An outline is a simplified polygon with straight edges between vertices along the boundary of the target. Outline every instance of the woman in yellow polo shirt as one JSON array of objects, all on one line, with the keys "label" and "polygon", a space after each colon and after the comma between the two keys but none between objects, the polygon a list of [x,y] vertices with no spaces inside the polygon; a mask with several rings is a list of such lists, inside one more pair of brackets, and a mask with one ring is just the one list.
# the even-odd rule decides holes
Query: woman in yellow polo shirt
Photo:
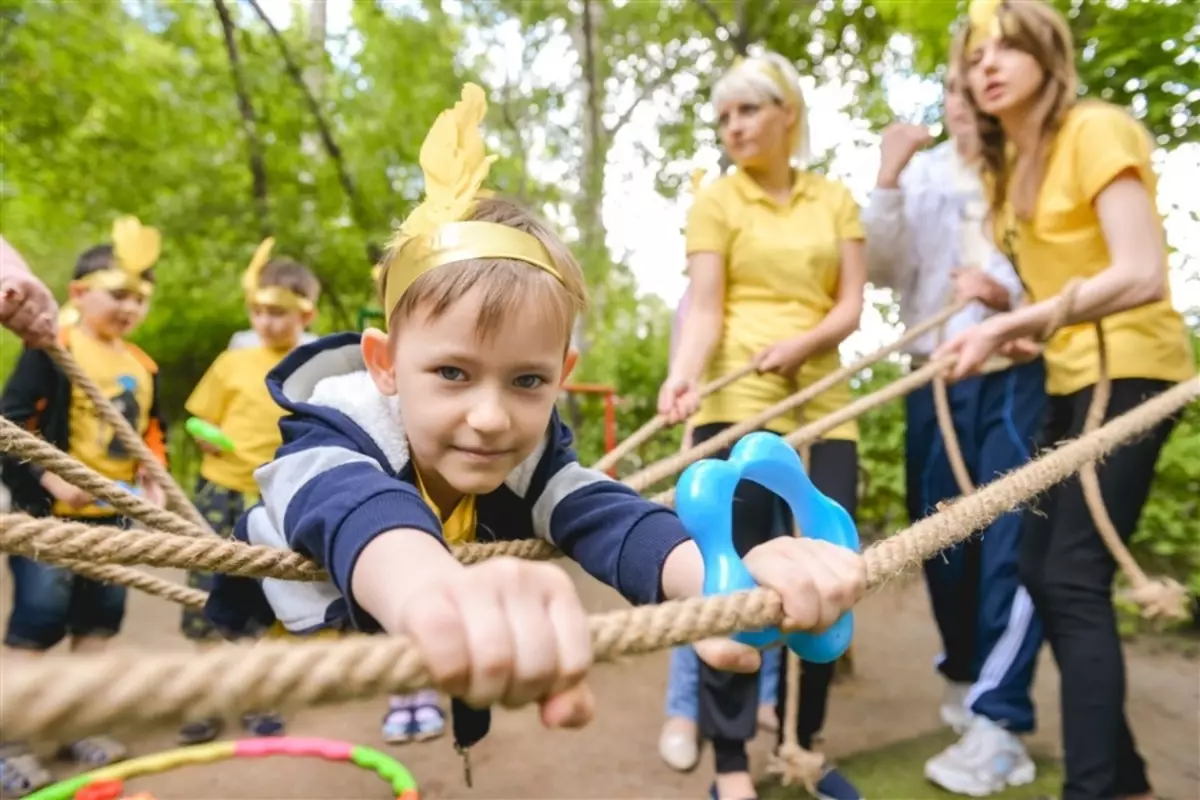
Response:
[{"label": "woman in yellow polo shirt", "polygon": [[[966,79],[982,137],[998,241],[1005,242],[1033,303],[993,318],[947,343],[942,352],[959,353],[958,374],[967,374],[1002,344],[1038,336],[1053,317],[1057,296],[1072,278],[1083,278],[1067,325],[1050,338],[1045,354],[1049,407],[1043,437],[1046,446],[1080,435],[1098,376],[1098,343],[1092,321],[1103,320],[1112,390],[1106,418],[1118,415],[1195,373],[1190,341],[1180,315],[1173,309],[1168,286],[1163,224],[1154,207],[1156,177],[1151,167],[1153,144],[1147,131],[1122,109],[1096,101],[1077,101],[1072,40],[1064,18],[1043,2],[995,2],[972,3],[970,24],[958,42],[957,65]],[[1111,595],[1115,566],[1086,508],[1077,476],[1041,495],[1033,512],[1025,514],[1020,571],[1041,617],[1061,674],[1066,798],[1151,798],[1152,794],[1125,716],[1124,667]],[[1123,538],[1131,536],[1149,492],[1157,458],[1176,420],[1168,420],[1109,457],[1098,467],[1103,496],[1111,518]]]},{"label": "woman in yellow polo shirt", "polygon": [[[689,214],[686,236],[691,295],[677,350],[659,397],[659,411],[675,421],[693,417],[693,441],[697,444],[756,414],[840,367],[837,346],[859,326],[866,271],[858,206],[844,185],[792,166],[807,150],[805,104],[794,67],[778,54],[740,60],[715,86],[713,95],[722,143],[737,169],[700,191]],[[702,735],[713,742],[717,777],[712,794],[719,800],[740,800],[755,796],[744,743],[756,733],[757,676],[718,672],[702,665],[698,723]],[[854,515],[857,497],[857,426],[848,422],[811,447],[810,473],[818,488]],[[741,554],[771,537],[792,534],[790,516],[778,497],[754,483],[739,487],[733,515],[736,543]],[[799,745],[809,749],[824,720],[834,665],[803,664],[798,732]],[[783,435],[850,402],[850,387],[844,384],[820,396],[796,412],[772,420],[765,428]],[[717,377],[753,361],[759,371],[698,402],[696,388],[703,379]],[[858,792],[832,768],[817,787],[824,795],[852,800]],[[777,709],[782,717],[787,681],[781,676]]]}]

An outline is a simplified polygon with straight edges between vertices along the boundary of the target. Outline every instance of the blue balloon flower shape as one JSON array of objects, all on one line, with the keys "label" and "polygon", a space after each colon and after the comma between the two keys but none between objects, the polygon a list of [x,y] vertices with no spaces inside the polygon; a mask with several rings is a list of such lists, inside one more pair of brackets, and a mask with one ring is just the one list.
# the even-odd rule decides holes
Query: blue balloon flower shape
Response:
[{"label": "blue balloon flower shape", "polygon": [[[778,435],[760,431],[743,437],[733,448],[728,460],[704,459],[686,468],[677,485],[675,501],[677,514],[698,545],[705,566],[704,596],[713,596],[751,589],[757,586],[735,549],[732,526],[734,493],[740,480],[751,480],[780,496],[789,506],[802,535],[859,551],[859,536],[854,522],[846,510],[814,487],[797,452]],[[845,653],[853,636],[853,612],[846,612],[833,626],[820,633],[795,632],[783,635],[777,626],[734,634],[734,640],[762,649],[782,641],[801,658],[817,663],[830,663]]]}]

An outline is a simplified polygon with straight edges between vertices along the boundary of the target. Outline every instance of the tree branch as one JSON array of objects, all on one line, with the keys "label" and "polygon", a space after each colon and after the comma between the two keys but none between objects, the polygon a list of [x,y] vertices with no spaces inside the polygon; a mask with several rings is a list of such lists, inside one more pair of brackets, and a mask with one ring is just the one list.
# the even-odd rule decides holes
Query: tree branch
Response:
[{"label": "tree branch", "polygon": [[[306,103],[316,123],[324,149],[335,166],[339,182],[350,204],[352,216],[357,226],[365,233],[370,230],[369,220],[354,183],[346,167],[341,149],[334,139],[329,125],[316,98],[304,78],[302,71],[297,64],[285,39],[263,10],[257,0],[247,0],[257,15],[265,24],[278,47],[288,73],[305,98]],[[376,263],[382,255],[372,242],[367,242],[367,258],[372,263]]]},{"label": "tree branch", "polygon": [[610,142],[617,134],[631,119],[638,106],[652,95],[654,91],[661,87],[671,79],[673,73],[661,65],[657,76],[652,80],[644,84],[638,95],[620,115],[613,125],[609,126],[605,131]]},{"label": "tree branch", "polygon": [[717,30],[724,30],[727,34],[731,34],[728,27],[723,21],[719,12],[708,0],[694,0],[700,8],[712,21]]},{"label": "tree branch", "polygon": [[224,0],[212,0],[220,19],[227,55],[230,63],[242,126],[247,139],[254,201],[256,206],[261,236],[265,238],[270,235],[267,177],[261,142],[258,136],[255,113],[248,94],[242,69],[236,41],[236,29]]}]

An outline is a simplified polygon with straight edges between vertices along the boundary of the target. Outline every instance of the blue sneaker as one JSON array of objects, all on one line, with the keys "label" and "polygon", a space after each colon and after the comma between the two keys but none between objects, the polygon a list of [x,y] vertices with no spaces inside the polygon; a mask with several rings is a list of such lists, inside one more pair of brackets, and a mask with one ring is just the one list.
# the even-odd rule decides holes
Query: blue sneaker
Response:
[{"label": "blue sneaker", "polygon": [[816,784],[816,793],[818,800],[863,800],[856,787],[833,766],[827,768],[822,778]]}]

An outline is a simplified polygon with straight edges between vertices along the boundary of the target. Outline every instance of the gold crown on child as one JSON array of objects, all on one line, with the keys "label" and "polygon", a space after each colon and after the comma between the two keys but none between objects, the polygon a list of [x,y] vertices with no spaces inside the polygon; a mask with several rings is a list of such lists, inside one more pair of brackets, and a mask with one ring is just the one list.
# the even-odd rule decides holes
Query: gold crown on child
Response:
[{"label": "gold crown on child", "polygon": [[262,272],[268,263],[275,241],[273,237],[268,237],[258,245],[242,277],[242,286],[248,304],[267,306],[306,313],[312,311],[314,307],[310,299],[280,286],[270,286],[264,287],[260,285]]},{"label": "gold crown on child", "polygon": [[383,290],[385,319],[390,317],[407,289],[422,275],[441,266],[475,258],[500,258],[522,261],[546,271],[561,282],[562,276],[541,241],[531,234],[499,223],[464,219],[471,211],[477,199],[487,194],[481,187],[496,156],[486,154],[479,126],[486,114],[487,104],[483,90],[476,84],[466,83],[455,106],[440,113],[422,144],[419,159],[425,182],[425,199],[409,215],[391,239]]},{"label": "gold crown on child", "polygon": [[136,216],[123,216],[114,220],[112,228],[113,260],[109,267],[88,274],[76,280],[75,283],[104,291],[130,291],[147,298],[153,293],[154,284],[145,278],[145,274],[158,260],[161,250],[161,236],[156,228],[143,226]]}]

